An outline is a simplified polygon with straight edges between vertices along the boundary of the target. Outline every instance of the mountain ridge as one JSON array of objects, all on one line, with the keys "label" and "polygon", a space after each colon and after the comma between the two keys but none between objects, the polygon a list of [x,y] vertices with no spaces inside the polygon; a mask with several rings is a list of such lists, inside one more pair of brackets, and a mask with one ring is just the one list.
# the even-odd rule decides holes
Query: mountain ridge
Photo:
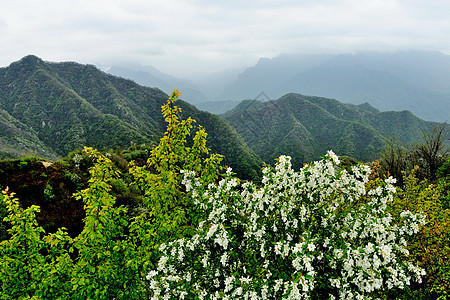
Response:
[{"label": "mountain ridge", "polygon": [[134,65],[126,67],[122,66],[113,66],[108,69],[107,73],[124,78],[130,79],[143,86],[152,87],[156,87],[168,94],[176,88],[182,93],[182,99],[194,104],[207,101],[207,97],[195,84],[186,80],[177,78],[173,76],[165,74],[150,66],[143,66]]}]

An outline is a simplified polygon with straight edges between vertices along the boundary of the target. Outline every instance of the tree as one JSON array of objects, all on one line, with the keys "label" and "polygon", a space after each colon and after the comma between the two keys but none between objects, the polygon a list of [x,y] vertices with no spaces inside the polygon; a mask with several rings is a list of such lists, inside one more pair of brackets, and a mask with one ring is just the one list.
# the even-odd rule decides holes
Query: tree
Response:
[{"label": "tree", "polygon": [[445,162],[448,151],[448,147],[446,147],[445,142],[447,135],[446,128],[447,124],[445,122],[434,127],[428,132],[423,132],[423,142],[416,146],[415,150],[419,158],[423,160],[425,169],[429,179],[435,180],[436,178],[437,171],[441,165]]},{"label": "tree", "polygon": [[36,215],[40,210],[36,205],[25,209],[21,208],[18,200],[6,190],[0,198],[1,203],[0,208],[6,205],[6,214],[5,220],[10,226],[6,239],[0,242],[0,299],[143,299],[147,296],[143,280],[149,269],[154,267],[154,254],[162,241],[189,234],[202,217],[192,199],[186,196],[186,190],[182,187],[183,169],[193,170],[201,175],[202,184],[217,181],[220,171],[221,156],[216,154],[208,155],[209,150],[206,146],[206,132],[201,128],[196,132],[190,148],[186,137],[191,134],[193,119],[179,121],[177,115],[180,109],[173,105],[180,93],[174,91],[166,104],[162,106],[163,115],[168,123],[167,131],[159,144],[152,152],[145,166],[141,167],[134,165],[129,169],[135,180],[135,184],[143,189],[146,211],[135,217],[130,218],[125,207],[117,205],[112,192],[112,184],[119,174],[108,157],[91,148],[85,148],[83,152],[92,158],[94,165],[89,168],[90,178],[87,188],[75,194],[76,199],[83,201],[86,214],[83,231],[73,240],[64,228],[60,228],[56,233],[46,234],[44,229],[37,224]]},{"label": "tree", "polygon": [[210,150],[206,146],[206,138],[207,134],[201,125],[190,143],[187,138],[191,133],[195,120],[190,118],[179,121],[178,114],[182,110],[174,104],[180,95],[176,89],[171,95],[168,100],[162,107],[162,113],[167,123],[167,129],[159,144],[152,151],[146,165],[141,167],[131,163],[130,174],[134,176],[135,183],[144,193],[144,203],[148,211],[148,217],[153,218],[153,234],[161,239],[167,235],[172,237],[186,234],[190,227],[195,226],[198,221],[197,207],[192,203],[192,199],[186,196],[185,190],[182,184],[182,170],[191,170],[199,174],[202,184],[217,181],[221,168],[220,163],[223,155],[213,154],[209,155]]},{"label": "tree", "polygon": [[403,186],[403,172],[407,169],[409,152],[399,141],[391,137],[386,143],[381,154],[380,161],[382,168],[386,172],[388,176],[392,176],[397,179],[397,183],[399,186]]}]

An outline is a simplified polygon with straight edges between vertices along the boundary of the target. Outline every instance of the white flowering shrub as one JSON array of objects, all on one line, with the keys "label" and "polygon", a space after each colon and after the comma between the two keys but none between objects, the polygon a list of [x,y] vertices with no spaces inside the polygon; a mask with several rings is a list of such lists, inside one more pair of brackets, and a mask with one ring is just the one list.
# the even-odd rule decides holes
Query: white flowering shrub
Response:
[{"label": "white flowering shrub", "polygon": [[404,287],[414,281],[420,282],[424,271],[408,261],[405,236],[415,234],[425,222],[425,216],[404,211],[401,215],[401,223],[394,224],[392,216],[386,212],[386,203],[393,200],[395,179],[389,178],[380,184],[366,188],[370,169],[363,165],[352,167],[351,171],[340,170],[338,157],[330,150],[323,160],[307,165],[298,172],[292,170],[289,156],[281,156],[274,168],[264,167],[262,185],[258,186],[250,182],[240,183],[231,173],[230,168],[220,182],[203,186],[192,171],[184,171],[183,183],[196,204],[203,210],[207,219],[200,223],[194,237],[164,243],[160,247],[161,256],[156,269],[146,275],[151,299],[334,299],[357,299],[370,298],[380,291]]}]

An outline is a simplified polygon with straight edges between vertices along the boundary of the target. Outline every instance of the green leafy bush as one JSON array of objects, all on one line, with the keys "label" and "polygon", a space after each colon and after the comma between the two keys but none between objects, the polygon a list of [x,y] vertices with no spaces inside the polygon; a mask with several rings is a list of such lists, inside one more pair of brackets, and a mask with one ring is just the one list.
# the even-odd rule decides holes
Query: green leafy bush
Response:
[{"label": "green leafy bush", "polygon": [[450,177],[450,158],[438,169],[437,174],[438,178],[441,178]]},{"label": "green leafy bush", "polygon": [[[6,224],[5,223],[3,220],[7,215],[8,214],[6,206],[6,204],[3,200],[3,196],[0,192],[0,241],[1,241],[7,238]],[[0,184],[0,186],[0,191],[2,188]]]},{"label": "green leafy bush", "polygon": [[435,297],[433,298],[446,299],[449,297],[450,285],[450,210],[445,201],[446,195],[442,193],[442,186],[445,182],[433,184],[425,180],[419,181],[415,176],[415,170],[405,179],[405,188],[398,193],[394,200],[390,205],[389,209],[395,216],[399,211],[408,210],[414,213],[422,213],[426,214],[426,224],[418,234],[408,238],[408,249],[411,254],[411,259],[417,261],[421,267],[425,269],[427,275],[424,289]]},{"label": "green leafy bush", "polygon": [[180,121],[177,115],[182,110],[174,104],[180,94],[175,89],[166,104],[162,106],[162,113],[167,123],[167,129],[159,144],[151,152],[146,165],[140,167],[131,161],[129,173],[134,176],[134,184],[144,192],[144,203],[148,211],[148,217],[153,219],[152,228],[148,229],[154,237],[148,242],[155,245],[166,239],[189,234],[196,225],[200,217],[198,208],[193,203],[192,199],[186,195],[185,191],[181,184],[182,178],[181,170],[185,169],[197,172],[201,181],[205,184],[216,181],[221,170],[220,163],[223,156],[215,154],[208,155],[210,150],[206,147],[206,132],[201,126],[190,143],[187,138],[190,134],[195,120],[190,118]]}]

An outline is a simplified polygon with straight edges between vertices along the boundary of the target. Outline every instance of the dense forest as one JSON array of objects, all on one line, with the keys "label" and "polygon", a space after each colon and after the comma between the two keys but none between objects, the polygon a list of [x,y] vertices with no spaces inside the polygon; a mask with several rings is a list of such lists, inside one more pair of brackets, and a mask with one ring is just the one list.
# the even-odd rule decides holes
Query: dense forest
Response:
[{"label": "dense forest", "polygon": [[103,73],[94,67],[71,63],[52,64],[31,56],[0,70],[1,149],[0,174],[0,241],[0,299],[297,299],[354,298],[445,299],[450,289],[450,225],[450,169],[448,127],[444,124],[423,121],[408,112],[380,112],[368,104],[356,106],[325,98],[288,94],[275,101],[244,101],[221,117],[204,112],[178,99],[181,95],[176,91],[169,97],[157,89],[145,88],[130,81]]}]

